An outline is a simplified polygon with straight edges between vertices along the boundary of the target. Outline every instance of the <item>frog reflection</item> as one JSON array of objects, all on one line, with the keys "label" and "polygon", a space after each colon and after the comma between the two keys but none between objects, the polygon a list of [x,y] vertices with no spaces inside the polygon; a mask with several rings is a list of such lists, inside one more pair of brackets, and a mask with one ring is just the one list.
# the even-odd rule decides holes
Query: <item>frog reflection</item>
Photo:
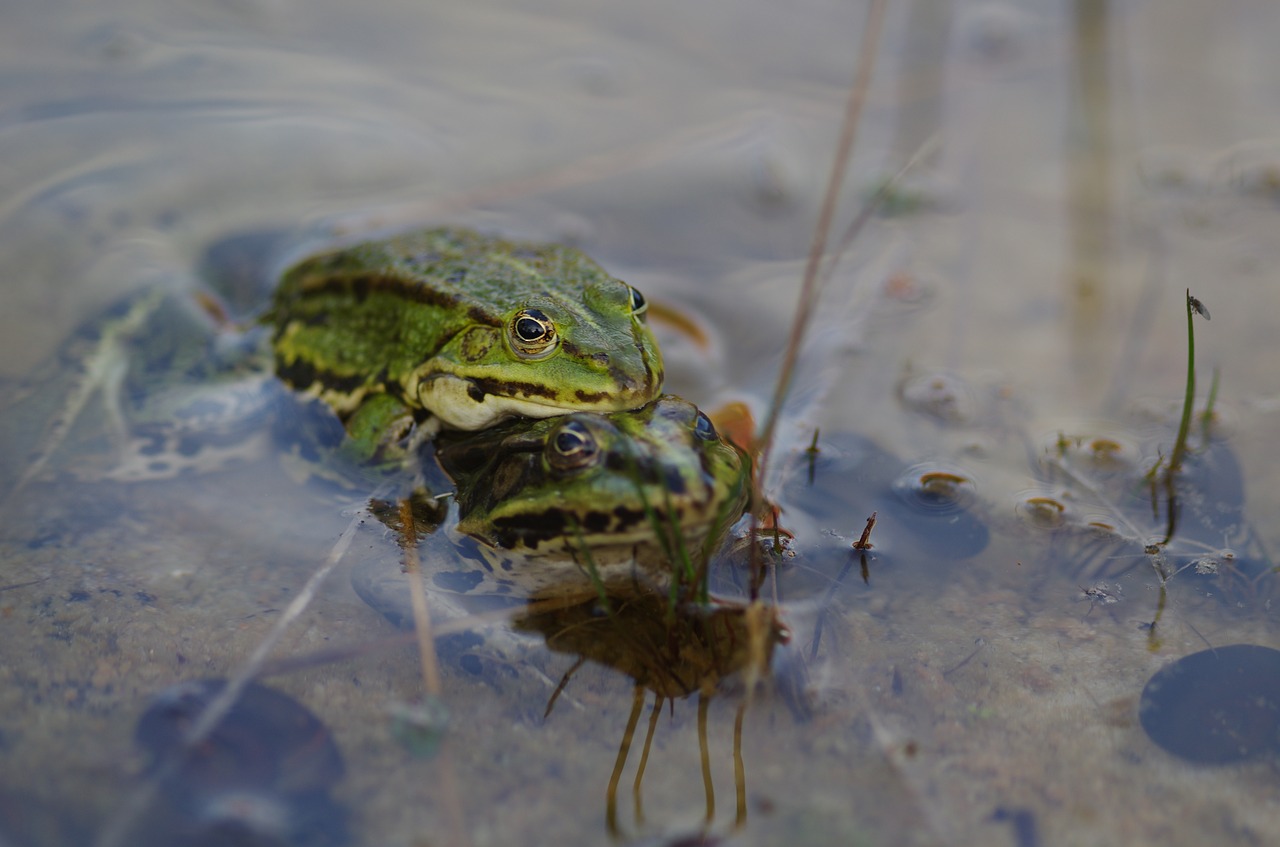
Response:
[{"label": "frog reflection", "polygon": [[[698,694],[697,728],[705,806],[704,826],[710,826],[715,818],[715,798],[711,767],[708,721],[710,702],[725,680],[737,674],[748,685],[768,674],[775,648],[788,641],[788,632],[773,608],[759,603],[669,604],[667,597],[647,592],[604,604],[594,601],[556,608],[529,608],[512,622],[517,631],[540,635],[552,651],[578,657],[548,702],[547,716],[574,673],[588,661],[629,676],[635,684],[630,713],[606,792],[606,823],[611,836],[623,835],[618,819],[618,787],[627,763],[634,735],[650,691],[654,695],[645,737],[635,770],[632,791],[635,825],[644,826],[642,786],[662,706]],[[745,770],[741,747],[744,715],[749,698],[739,698],[733,733],[735,788],[734,829],[743,825],[747,820]],[[784,693],[795,689],[783,684]]]},{"label": "frog reflection", "polygon": [[[654,717],[664,702],[699,693],[699,733],[707,784],[707,820],[714,816],[714,796],[710,789],[707,726],[709,703],[721,679],[740,672],[763,674],[785,630],[769,607],[694,602],[712,551],[746,507],[748,467],[741,450],[720,438],[709,419],[686,401],[668,395],[637,411],[602,415],[580,413],[553,420],[515,422],[483,433],[443,436],[434,447],[439,465],[456,483],[456,523],[440,532],[449,517],[441,499],[415,496],[411,530],[397,502],[376,503],[375,514],[402,537],[411,537],[421,545],[434,613],[466,615],[477,608],[475,601],[510,600],[520,605],[507,608],[514,626],[491,631],[479,649],[505,666],[520,660],[515,652],[544,641],[553,652],[571,652],[629,675],[637,684],[630,722],[607,797],[609,827],[618,832],[616,790],[635,728],[649,691],[655,693]],[[412,625],[407,578],[393,556],[365,562],[353,571],[353,584],[364,599],[400,626]],[[745,819],[745,779],[740,760],[741,727],[735,736],[737,824]],[[473,653],[460,656],[462,667],[482,673]],[[657,720],[651,719],[645,759]]]}]

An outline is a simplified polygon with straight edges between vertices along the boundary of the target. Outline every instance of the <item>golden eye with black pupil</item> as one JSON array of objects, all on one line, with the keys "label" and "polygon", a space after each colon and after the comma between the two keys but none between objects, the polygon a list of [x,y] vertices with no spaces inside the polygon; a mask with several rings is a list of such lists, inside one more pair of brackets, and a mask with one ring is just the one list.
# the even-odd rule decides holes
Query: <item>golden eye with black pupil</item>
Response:
[{"label": "golden eye with black pupil", "polygon": [[712,422],[705,413],[699,412],[695,424],[695,435],[702,440],[713,441],[718,438],[718,434]]},{"label": "golden eye with black pupil", "polygon": [[547,454],[547,459],[554,470],[569,471],[587,467],[595,462],[599,454],[599,448],[595,438],[586,426],[580,422],[570,420],[561,425],[549,440]]},{"label": "golden eye with black pupil", "polygon": [[647,302],[644,297],[638,290],[633,287],[629,287],[630,295],[630,304],[632,315],[641,319],[647,310]]},{"label": "golden eye with black pupil", "polygon": [[558,339],[554,324],[540,309],[527,308],[518,312],[511,321],[510,334],[513,349],[522,357],[538,357],[549,354],[555,347]]}]

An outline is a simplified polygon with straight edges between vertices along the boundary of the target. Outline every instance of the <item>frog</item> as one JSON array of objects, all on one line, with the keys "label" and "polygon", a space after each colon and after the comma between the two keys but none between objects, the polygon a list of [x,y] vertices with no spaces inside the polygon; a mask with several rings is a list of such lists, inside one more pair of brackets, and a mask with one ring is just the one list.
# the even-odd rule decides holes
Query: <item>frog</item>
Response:
[{"label": "frog", "polygon": [[427,418],[454,430],[477,431],[512,418],[547,418],[573,411],[613,412],[637,408],[659,396],[664,374],[660,350],[646,321],[647,301],[637,289],[613,277],[579,250],[561,245],[509,240],[458,228],[434,228],[324,251],[299,262],[284,273],[264,322],[271,327],[276,375],[295,390],[322,399],[366,446],[404,434]]},{"label": "frog", "polygon": [[[424,504],[422,524],[444,525],[426,540],[426,581],[447,617],[465,614],[467,597],[500,597],[518,604],[669,594],[672,590],[695,589],[698,571],[746,511],[750,487],[750,462],[742,449],[720,436],[710,418],[691,403],[673,395],[664,395],[640,409],[608,414],[583,412],[547,419],[522,419],[476,433],[444,432],[433,445],[435,464],[456,484],[448,518],[430,514],[431,504]],[[405,579],[398,557],[376,554],[353,569],[352,584],[363,599],[398,626],[412,625]]]},{"label": "frog", "polygon": [[[49,417],[10,496],[40,475],[59,446],[90,417],[106,423],[109,457],[67,461],[77,479],[158,480],[262,455],[262,418],[274,416],[276,434],[287,433],[305,459],[290,471],[303,479],[336,462],[355,486],[368,483],[367,466],[386,476],[413,462],[415,446],[445,427],[472,431],[515,416],[546,417],[579,409],[613,411],[641,406],[658,395],[663,379],[662,357],[646,320],[647,303],[640,291],[612,277],[578,249],[506,239],[456,227],[427,229],[324,251],[300,260],[282,273],[267,309],[238,322],[213,291],[185,292],[162,286],[145,289],[76,333],[64,357],[63,403]],[[84,414],[96,393],[104,415]],[[304,410],[293,398],[311,399],[321,410]]]}]

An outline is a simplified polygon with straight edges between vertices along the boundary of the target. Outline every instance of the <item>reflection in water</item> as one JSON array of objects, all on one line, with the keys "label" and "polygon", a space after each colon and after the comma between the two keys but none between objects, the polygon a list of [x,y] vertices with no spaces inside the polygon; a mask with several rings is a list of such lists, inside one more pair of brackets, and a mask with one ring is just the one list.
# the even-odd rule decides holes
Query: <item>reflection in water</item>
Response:
[{"label": "reflection in water", "polygon": [[[642,785],[662,705],[698,693],[697,732],[706,806],[704,822],[709,827],[716,818],[707,723],[709,704],[725,678],[741,672],[750,692],[759,678],[767,672],[774,647],[786,640],[787,632],[773,609],[760,604],[704,605],[682,604],[672,608],[665,597],[647,594],[613,601],[605,611],[595,602],[547,611],[531,611],[514,619],[517,630],[541,634],[551,650],[578,656],[578,661],[564,676],[547,705],[548,716],[561,692],[582,663],[591,661],[630,676],[635,682],[632,706],[606,793],[606,824],[612,837],[623,834],[618,822],[617,790],[649,691],[655,694],[633,784],[632,792],[636,826],[644,826]],[[734,724],[733,751],[735,782],[735,829],[747,820],[745,765],[742,756],[743,721],[750,693],[739,701]]]},{"label": "reflection in water", "polygon": [[1078,372],[1092,375],[1103,362],[1096,360],[1100,351],[1098,312],[1114,294],[1108,290],[1109,247],[1111,220],[1112,168],[1111,87],[1109,77],[1108,0],[1076,0],[1073,4],[1075,60],[1067,143],[1068,197],[1072,243],[1070,275],[1070,302]]}]

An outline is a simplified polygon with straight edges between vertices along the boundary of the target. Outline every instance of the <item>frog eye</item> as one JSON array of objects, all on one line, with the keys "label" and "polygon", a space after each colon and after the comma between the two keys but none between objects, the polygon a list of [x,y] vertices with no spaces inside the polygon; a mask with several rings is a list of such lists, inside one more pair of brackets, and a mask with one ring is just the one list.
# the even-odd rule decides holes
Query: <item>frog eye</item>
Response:
[{"label": "frog eye", "polygon": [[647,310],[647,302],[643,295],[635,287],[629,287],[630,295],[630,304],[632,315],[643,320],[644,315]]},{"label": "frog eye", "polygon": [[694,431],[696,436],[700,439],[708,441],[713,441],[718,439],[718,434],[712,422],[705,413],[699,412],[697,416]]},{"label": "frog eye", "polygon": [[537,358],[547,355],[554,350],[557,343],[557,333],[553,323],[540,309],[526,308],[516,313],[510,325],[510,336],[513,348],[519,356],[530,358]]},{"label": "frog eye", "polygon": [[586,426],[580,422],[571,420],[561,425],[549,440],[546,455],[552,468],[559,471],[571,471],[586,467],[594,463],[599,455],[599,447],[595,438]]}]

